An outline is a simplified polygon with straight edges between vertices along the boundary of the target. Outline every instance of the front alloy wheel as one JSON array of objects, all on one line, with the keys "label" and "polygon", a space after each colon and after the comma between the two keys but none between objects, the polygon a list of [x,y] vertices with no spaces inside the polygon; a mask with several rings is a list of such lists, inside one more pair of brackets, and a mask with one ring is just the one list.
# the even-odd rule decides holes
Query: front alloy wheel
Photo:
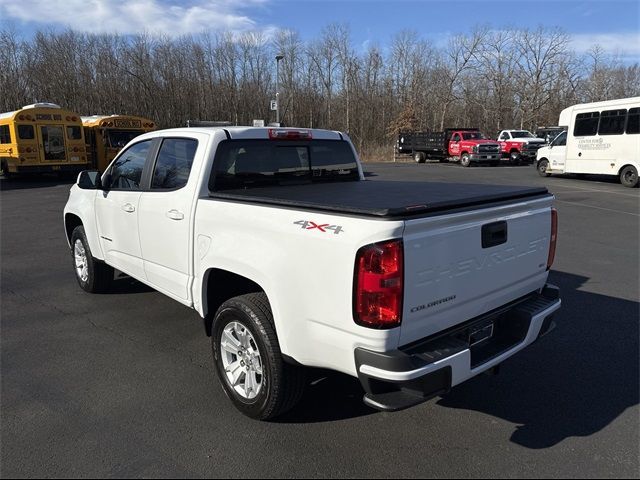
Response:
[{"label": "front alloy wheel", "polygon": [[108,291],[112,283],[114,276],[114,271],[112,267],[94,258],[88,243],[84,228],[81,224],[73,230],[70,240],[72,260],[76,278],[81,288],[86,291],[92,293],[102,293]]},{"label": "front alloy wheel", "polygon": [[86,283],[89,277],[89,269],[87,259],[86,251],[82,242],[79,238],[75,240],[74,249],[74,257],[76,270],[76,274],[79,279],[82,283]]}]

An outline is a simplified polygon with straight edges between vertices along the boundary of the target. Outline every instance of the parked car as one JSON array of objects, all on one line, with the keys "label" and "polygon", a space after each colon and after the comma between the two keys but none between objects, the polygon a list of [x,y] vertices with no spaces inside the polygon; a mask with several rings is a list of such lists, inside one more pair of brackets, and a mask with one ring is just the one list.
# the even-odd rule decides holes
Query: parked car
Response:
[{"label": "parked car", "polygon": [[306,366],[335,370],[360,378],[366,404],[381,410],[396,410],[420,403],[484,371],[490,370],[554,328],[552,315],[560,306],[559,291],[546,282],[555,254],[557,219],[552,196],[545,188],[366,180],[349,136],[334,131],[238,127],[232,128],[190,128],[155,131],[136,137],[119,154],[104,173],[82,171],[64,209],[64,225],[76,279],[86,292],[107,291],[117,269],[198,312],[211,336],[215,370],[224,389],[235,406],[247,416],[269,420],[293,407],[302,395]]}]

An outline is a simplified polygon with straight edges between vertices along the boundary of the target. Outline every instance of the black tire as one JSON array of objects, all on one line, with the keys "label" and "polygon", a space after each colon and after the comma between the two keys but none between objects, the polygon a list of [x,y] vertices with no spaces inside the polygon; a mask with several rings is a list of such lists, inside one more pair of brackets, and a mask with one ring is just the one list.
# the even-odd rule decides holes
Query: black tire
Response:
[{"label": "black tire", "polygon": [[537,169],[538,174],[542,177],[549,177],[551,174],[547,172],[549,168],[549,164],[548,160],[544,159],[543,159],[538,162],[536,169],[537,167]]},{"label": "black tire", "polygon": [[623,186],[630,188],[635,188],[638,184],[638,171],[634,166],[630,165],[623,168],[620,173],[620,181]]},{"label": "black tire", "polygon": [[509,157],[509,161],[511,165],[518,165],[520,161],[520,154],[516,151],[511,151]]},{"label": "black tire", "polygon": [[5,180],[11,180],[13,177],[13,175],[9,172],[8,167],[6,163],[2,163],[1,167],[2,171],[2,174]]},{"label": "black tire", "polygon": [[426,156],[424,152],[415,152],[414,155],[414,161],[417,163],[425,163],[426,159]]},{"label": "black tire", "polygon": [[468,167],[471,165],[471,161],[470,156],[468,153],[463,153],[460,159],[460,164],[464,167]]},{"label": "black tire", "polygon": [[[108,265],[93,258],[86,236],[83,226],[78,226],[73,230],[71,238],[71,258],[75,276],[81,288],[87,292],[92,293],[103,293],[108,291],[112,284],[114,277],[114,269]],[[75,250],[77,241],[81,243],[84,250],[87,270],[87,275],[85,280],[78,271],[76,263]]]},{"label": "black tire", "polygon": [[[282,356],[274,326],[272,312],[266,295],[262,292],[243,295],[229,299],[218,309],[213,323],[212,338],[213,359],[218,377],[225,392],[237,409],[251,418],[262,420],[272,419],[288,411],[298,403],[304,391],[305,383],[305,371],[302,367],[286,363]],[[224,328],[232,322],[238,322],[251,333],[259,351],[262,365],[261,387],[256,397],[250,400],[240,395],[231,385],[224,368],[222,357],[221,341]]]}]

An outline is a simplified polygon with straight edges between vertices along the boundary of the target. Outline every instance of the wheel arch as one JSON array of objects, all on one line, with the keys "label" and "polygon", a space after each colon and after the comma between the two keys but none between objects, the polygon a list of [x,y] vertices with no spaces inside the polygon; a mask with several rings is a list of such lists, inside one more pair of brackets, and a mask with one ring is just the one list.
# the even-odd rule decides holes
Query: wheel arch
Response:
[{"label": "wheel arch", "polygon": [[71,237],[74,230],[76,228],[83,225],[82,219],[77,215],[73,213],[65,213],[64,220],[65,229],[67,241],[70,247],[71,245]]},{"label": "wheel arch", "polygon": [[635,168],[640,172],[639,166],[638,165],[631,162],[626,162],[620,167],[617,173],[618,176],[620,176],[623,170],[627,167],[631,166]]},{"label": "wheel arch", "polygon": [[219,307],[228,299],[244,294],[262,292],[266,295],[271,308],[273,309],[272,303],[267,292],[260,283],[243,275],[227,270],[219,268],[209,268],[204,274],[202,286],[202,304],[205,329],[207,336],[211,336],[214,318]]}]

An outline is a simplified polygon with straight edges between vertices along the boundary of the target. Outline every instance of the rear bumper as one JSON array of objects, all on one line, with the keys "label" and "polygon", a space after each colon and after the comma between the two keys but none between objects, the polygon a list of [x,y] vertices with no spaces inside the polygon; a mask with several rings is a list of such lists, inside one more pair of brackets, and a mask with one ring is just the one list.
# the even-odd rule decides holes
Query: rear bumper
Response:
[{"label": "rear bumper", "polygon": [[[485,371],[491,369],[549,332],[555,327],[552,316],[561,304],[558,287],[546,285],[540,292],[536,292],[512,303],[450,329],[397,350],[381,353],[358,348],[355,352],[355,360],[359,379],[365,391],[364,402],[370,406],[381,410],[392,411],[410,407],[446,392],[452,387]],[[470,345],[473,333],[486,329],[490,325],[493,333],[490,338]]]}]

